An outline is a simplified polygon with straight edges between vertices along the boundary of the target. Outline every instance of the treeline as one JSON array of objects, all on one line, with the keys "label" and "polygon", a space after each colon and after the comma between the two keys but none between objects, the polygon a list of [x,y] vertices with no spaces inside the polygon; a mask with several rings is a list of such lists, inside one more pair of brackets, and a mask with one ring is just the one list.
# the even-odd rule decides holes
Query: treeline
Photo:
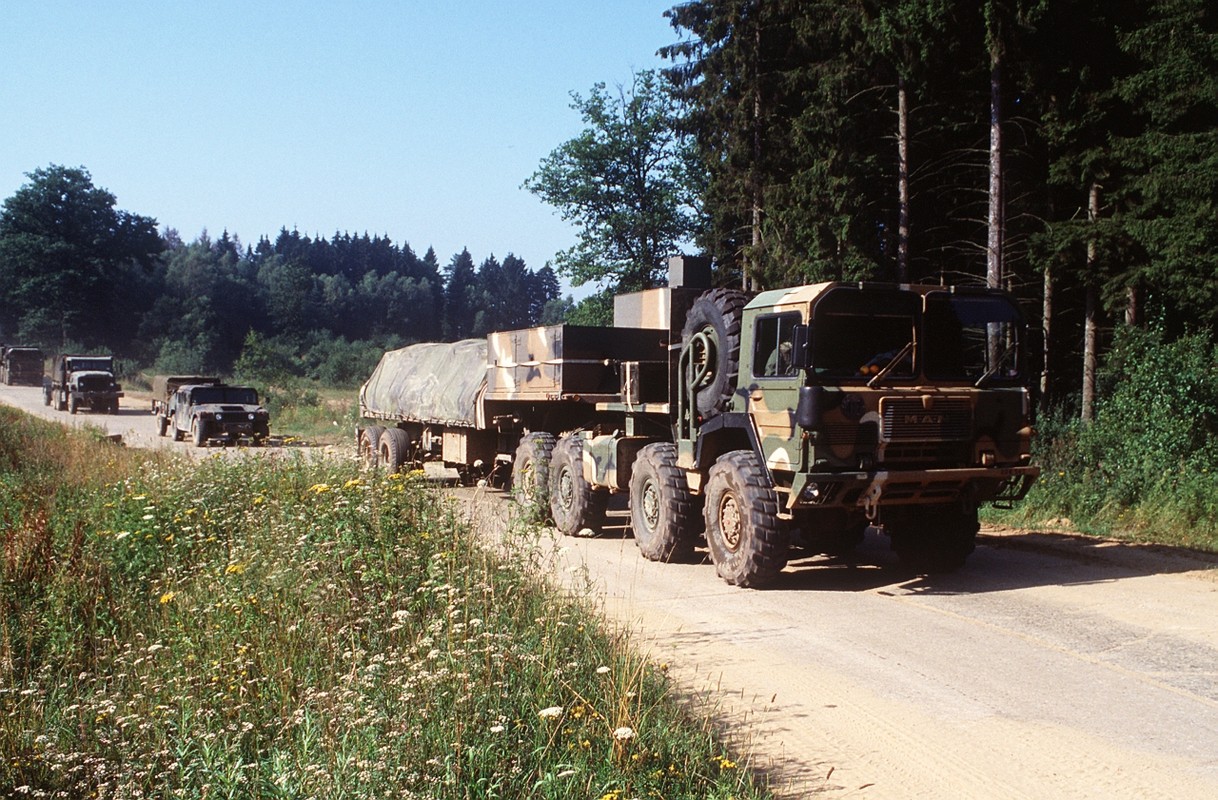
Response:
[{"label": "treeline", "polygon": [[36,170],[0,211],[0,340],[37,344],[49,351],[106,349],[138,365],[164,372],[230,372],[243,365],[251,374],[311,377],[332,384],[350,384],[365,378],[383,350],[418,341],[452,340],[483,335],[490,330],[531,326],[561,315],[566,308],[552,269],[530,270],[518,256],[487,257],[478,265],[466,249],[442,265],[430,247],[420,258],[407,244],[396,244],[386,237],[337,233],[328,239],[286,230],[247,247],[226,232],[214,239],[206,233],[186,243],[173,230],[158,235],[154,219],[118,210],[112,194],[95,186],[86,169],[53,165]]}]

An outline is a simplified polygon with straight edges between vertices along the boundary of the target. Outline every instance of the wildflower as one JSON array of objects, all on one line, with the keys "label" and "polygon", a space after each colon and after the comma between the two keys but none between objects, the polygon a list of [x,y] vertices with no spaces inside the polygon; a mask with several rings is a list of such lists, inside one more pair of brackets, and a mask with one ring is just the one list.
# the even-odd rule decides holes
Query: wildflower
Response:
[{"label": "wildflower", "polygon": [[627,741],[635,737],[635,731],[631,728],[627,726],[622,726],[614,730],[613,734],[615,739],[619,741]]},{"label": "wildflower", "polygon": [[160,604],[165,605],[173,601],[176,596],[176,592],[172,591],[167,591],[160,596],[159,600]]},{"label": "wildflower", "polygon": [[344,484],[344,489],[348,489],[361,487],[364,485],[364,481],[359,478],[348,479]]},{"label": "wildflower", "polygon": [[236,574],[239,575],[244,573],[246,566],[244,563],[234,563],[227,566],[225,570],[226,575]]},{"label": "wildflower", "polygon": [[563,712],[563,707],[559,706],[552,706],[539,711],[539,717],[546,720],[560,718]]},{"label": "wildflower", "polygon": [[256,495],[252,500],[253,505],[260,505],[265,502],[265,498],[260,495]]},{"label": "wildflower", "polygon": [[309,488],[308,492],[319,495],[332,491],[330,485],[326,483],[317,483]]},{"label": "wildflower", "polygon": [[601,666],[596,669],[596,673],[599,675],[603,675],[610,672],[610,668],[607,666]]},{"label": "wildflower", "polygon": [[489,729],[491,733],[500,733],[506,730],[505,726],[501,724],[495,724]]}]

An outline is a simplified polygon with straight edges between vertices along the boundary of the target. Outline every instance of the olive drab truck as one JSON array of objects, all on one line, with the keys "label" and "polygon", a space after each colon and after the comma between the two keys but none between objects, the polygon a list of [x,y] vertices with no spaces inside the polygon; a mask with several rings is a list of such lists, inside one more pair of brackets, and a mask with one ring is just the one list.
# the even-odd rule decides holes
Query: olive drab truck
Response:
[{"label": "olive drab truck", "polygon": [[116,382],[113,357],[106,355],[81,355],[65,354],[54,357],[50,376],[43,379],[43,396],[45,404],[75,414],[82,408],[104,413],[117,414],[119,409],[119,400],[124,394],[121,385]]},{"label": "olive drab truck", "polygon": [[644,557],[662,562],[689,559],[704,546],[722,579],[751,588],[769,583],[784,569],[792,548],[838,555],[860,543],[868,526],[883,531],[902,560],[925,572],[958,568],[973,549],[981,504],[1009,504],[1025,496],[1039,470],[1031,464],[1032,412],[1023,317],[1012,295],[985,288],[830,282],[751,294],[709,286],[709,268],[695,259],[673,259],[668,287],[615,297],[614,327],[553,326],[490,334],[485,340],[417,345],[386,354],[360,393],[361,414],[370,423],[357,428],[357,447],[367,463],[395,470],[414,463],[466,479],[502,477],[525,506],[569,535],[603,525],[610,495],[627,494],[633,536]]},{"label": "olive drab truck", "polygon": [[28,346],[12,346],[0,345],[0,382],[6,385],[23,385],[40,386],[43,382],[44,356],[39,348]]}]

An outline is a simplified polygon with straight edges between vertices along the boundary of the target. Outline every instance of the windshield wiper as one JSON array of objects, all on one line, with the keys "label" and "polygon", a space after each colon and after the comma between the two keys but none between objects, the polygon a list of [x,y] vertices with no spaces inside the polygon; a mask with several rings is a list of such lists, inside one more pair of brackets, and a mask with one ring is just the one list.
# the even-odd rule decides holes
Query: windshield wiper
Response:
[{"label": "windshield wiper", "polygon": [[1008,345],[995,361],[993,366],[978,378],[974,385],[975,388],[980,388],[996,374],[1011,355],[1016,351],[1018,344],[1017,340]]},{"label": "windshield wiper", "polygon": [[874,388],[877,383],[886,377],[889,373],[893,371],[899,363],[911,353],[914,345],[914,340],[910,340],[881,370],[868,381],[867,388]]}]

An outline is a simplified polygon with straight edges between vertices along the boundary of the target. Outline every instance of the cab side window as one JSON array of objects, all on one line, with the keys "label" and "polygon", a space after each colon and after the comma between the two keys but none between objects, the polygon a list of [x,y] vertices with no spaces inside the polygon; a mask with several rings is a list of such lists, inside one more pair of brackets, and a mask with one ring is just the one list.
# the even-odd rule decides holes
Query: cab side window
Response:
[{"label": "cab side window", "polygon": [[782,377],[797,374],[792,359],[793,337],[794,328],[800,321],[800,315],[795,312],[759,317],[755,323],[752,374],[756,377]]}]

